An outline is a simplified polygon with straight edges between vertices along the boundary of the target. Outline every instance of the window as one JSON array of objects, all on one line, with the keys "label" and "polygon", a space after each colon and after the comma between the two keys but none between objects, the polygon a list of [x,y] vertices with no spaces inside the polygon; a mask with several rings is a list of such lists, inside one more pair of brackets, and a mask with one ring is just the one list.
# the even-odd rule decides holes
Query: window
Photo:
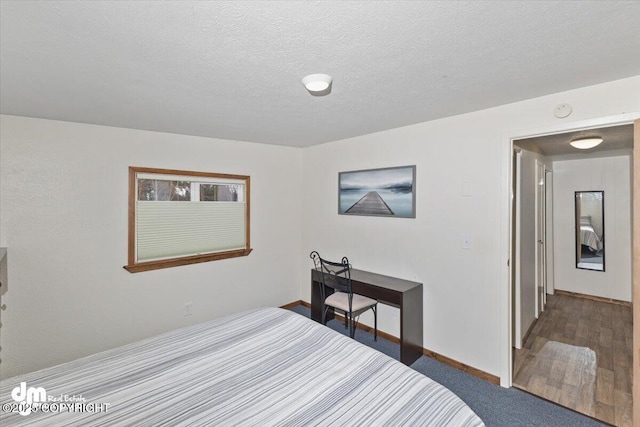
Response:
[{"label": "window", "polygon": [[128,264],[124,268],[133,273],[143,271],[249,255],[251,251],[249,240],[249,197],[250,177],[246,176],[135,167],[129,167],[129,239]]}]

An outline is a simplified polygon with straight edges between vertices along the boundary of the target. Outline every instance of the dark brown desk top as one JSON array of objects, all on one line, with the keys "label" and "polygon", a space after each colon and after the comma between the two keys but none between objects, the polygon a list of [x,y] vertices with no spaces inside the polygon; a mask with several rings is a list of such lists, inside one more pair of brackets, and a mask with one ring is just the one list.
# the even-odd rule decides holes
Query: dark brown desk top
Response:
[{"label": "dark brown desk top", "polygon": [[[361,270],[351,269],[353,292],[376,300],[384,304],[399,308],[400,312],[400,360],[408,366],[422,356],[423,350],[422,346],[423,334],[423,294],[422,283],[410,281]],[[330,294],[334,291],[331,287],[323,289],[320,273],[314,267],[311,271],[311,318],[319,322],[324,319],[323,313],[324,305],[320,298],[324,291]],[[334,318],[333,308],[326,313],[327,319]]]},{"label": "dark brown desk top", "polygon": [[[415,282],[371,272],[355,269],[351,269],[351,279],[354,281],[380,287],[402,293],[415,288],[422,286],[422,283]],[[312,274],[317,274],[316,270],[312,268]]]}]

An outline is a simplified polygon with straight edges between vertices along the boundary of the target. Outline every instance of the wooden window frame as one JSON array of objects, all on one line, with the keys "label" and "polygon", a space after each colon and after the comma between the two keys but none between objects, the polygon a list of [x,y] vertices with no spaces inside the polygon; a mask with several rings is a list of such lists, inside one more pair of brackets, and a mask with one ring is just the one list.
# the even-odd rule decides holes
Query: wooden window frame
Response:
[{"label": "wooden window frame", "polygon": [[[245,256],[249,255],[253,250],[250,246],[250,177],[245,175],[238,175],[178,170],[129,166],[128,231],[128,263],[123,268],[132,273],[212,261]],[[200,177],[245,180],[245,248],[199,255],[195,255],[140,262],[136,262],[135,256],[136,252],[136,203],[137,199],[136,178],[136,173],[143,173],[173,175],[183,175],[187,177]]]}]

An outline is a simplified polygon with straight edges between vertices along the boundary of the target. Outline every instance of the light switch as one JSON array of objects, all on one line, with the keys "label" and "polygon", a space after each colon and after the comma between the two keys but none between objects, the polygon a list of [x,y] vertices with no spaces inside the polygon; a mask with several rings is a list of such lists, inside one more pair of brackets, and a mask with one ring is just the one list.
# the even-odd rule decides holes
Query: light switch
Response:
[{"label": "light switch", "polygon": [[472,248],[472,239],[470,235],[464,235],[463,238],[462,248],[464,249],[471,250]]},{"label": "light switch", "polygon": [[467,196],[467,197],[472,195],[472,186],[470,182],[466,182],[466,181],[462,183],[462,196]]}]

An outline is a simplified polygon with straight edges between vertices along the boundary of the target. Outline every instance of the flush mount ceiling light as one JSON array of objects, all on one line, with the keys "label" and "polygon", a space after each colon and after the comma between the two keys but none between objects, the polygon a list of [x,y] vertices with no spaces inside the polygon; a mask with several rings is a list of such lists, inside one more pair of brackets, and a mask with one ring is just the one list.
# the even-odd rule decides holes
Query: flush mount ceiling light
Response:
[{"label": "flush mount ceiling light", "polygon": [[327,74],[312,74],[305,76],[302,80],[302,82],[311,95],[318,96],[326,95],[331,92],[332,77]]},{"label": "flush mount ceiling light", "polygon": [[603,142],[603,138],[599,137],[582,137],[584,138],[579,138],[571,141],[570,144],[572,146],[579,149],[589,149],[595,147]]}]

